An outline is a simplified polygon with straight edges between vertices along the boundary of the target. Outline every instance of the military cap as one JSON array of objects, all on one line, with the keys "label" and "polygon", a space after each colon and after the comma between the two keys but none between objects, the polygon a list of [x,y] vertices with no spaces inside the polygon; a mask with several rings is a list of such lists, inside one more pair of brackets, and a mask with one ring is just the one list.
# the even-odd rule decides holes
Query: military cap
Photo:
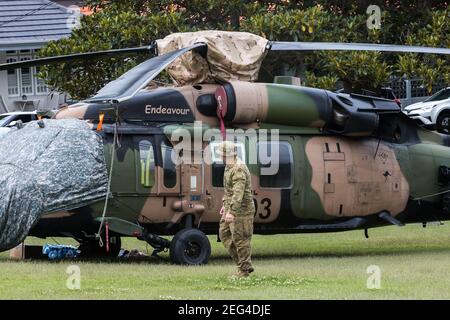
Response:
[{"label": "military cap", "polygon": [[232,142],[228,141],[224,141],[220,143],[216,149],[216,154],[221,157],[222,156],[224,155],[229,156],[233,156],[237,155],[237,149],[236,145]]}]

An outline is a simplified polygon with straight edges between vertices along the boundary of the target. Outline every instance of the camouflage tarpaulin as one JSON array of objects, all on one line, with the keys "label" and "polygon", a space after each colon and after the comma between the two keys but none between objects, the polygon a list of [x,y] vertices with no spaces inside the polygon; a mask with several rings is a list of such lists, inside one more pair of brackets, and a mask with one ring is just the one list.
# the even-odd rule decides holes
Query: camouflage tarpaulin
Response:
[{"label": "camouflage tarpaulin", "polygon": [[203,83],[226,82],[231,80],[254,81],[257,79],[259,70],[266,53],[267,40],[254,34],[242,32],[212,31],[200,31],[189,33],[175,33],[157,41],[158,53],[159,55],[195,44],[199,42],[206,43],[208,47],[206,61],[200,54],[193,51],[186,53],[171,64],[168,68],[170,74],[176,84],[181,85]]},{"label": "camouflage tarpaulin", "polygon": [[12,130],[0,139],[0,252],[12,248],[24,240],[32,226],[36,223],[43,213],[76,208],[98,200],[105,196],[107,191],[107,172],[101,137],[89,128],[88,124],[82,121],[73,119],[68,120],[43,120],[44,128],[40,128],[37,122],[31,122],[21,129]]}]

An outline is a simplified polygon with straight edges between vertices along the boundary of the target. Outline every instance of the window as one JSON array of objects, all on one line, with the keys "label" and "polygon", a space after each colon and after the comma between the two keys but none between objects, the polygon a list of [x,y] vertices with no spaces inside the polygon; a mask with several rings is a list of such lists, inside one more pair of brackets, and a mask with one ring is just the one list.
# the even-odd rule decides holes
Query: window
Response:
[{"label": "window", "polygon": [[164,186],[167,188],[172,188],[176,186],[177,182],[176,168],[176,164],[172,161],[172,155],[174,151],[172,147],[163,142],[161,144],[161,151],[163,164],[164,180]]},{"label": "window", "polygon": [[[45,94],[49,92],[48,88],[45,83],[45,80],[39,77],[38,76],[41,70],[42,69],[38,66],[36,66],[35,69],[34,80],[35,82],[36,94]],[[36,55],[40,50],[41,49],[36,49],[34,51]]]},{"label": "window", "polygon": [[429,102],[436,101],[445,100],[450,98],[450,89],[444,89],[442,90],[441,90],[436,93],[429,98],[424,101],[425,102]]},{"label": "window", "polygon": [[[7,71],[8,92],[9,97],[10,96],[18,96],[19,94],[19,86],[18,82],[19,80],[18,75],[18,71],[19,69],[10,70],[12,69],[8,70]],[[9,58],[5,61],[8,63],[17,62],[17,58]]]},{"label": "window", "polygon": [[24,114],[26,115],[20,115],[14,120],[19,120],[23,122],[24,123],[26,123],[34,120],[34,119],[33,115],[29,114]]},{"label": "window", "polygon": [[[216,151],[220,144],[220,142],[212,142],[210,145],[212,164],[212,185],[215,187],[223,187],[223,182],[225,166],[223,162],[222,158],[218,157]],[[244,162],[246,162],[245,154],[244,149],[244,145],[241,143],[237,143],[237,149],[238,157]]]},{"label": "window", "polygon": [[[30,67],[24,67],[26,68],[21,68],[20,76],[21,82],[20,80],[21,86],[21,94],[24,95],[33,94],[33,81],[32,68]],[[29,57],[22,57],[21,56],[20,61],[24,61],[31,60],[31,58]]]},{"label": "window", "polygon": [[[7,71],[8,79],[8,95],[11,97],[20,97],[24,95],[47,94],[48,90],[44,80],[38,77],[39,67],[25,67]],[[15,51],[6,51],[7,59],[7,63],[30,60],[35,57],[35,53],[39,50],[20,50],[19,52]]]},{"label": "window", "polygon": [[223,182],[224,176],[225,164],[222,162],[213,162],[212,167],[212,185],[215,187],[222,187],[223,189]]},{"label": "window", "polygon": [[293,159],[291,145],[287,142],[258,142],[258,155],[260,186],[268,188],[290,188],[292,185],[292,179]]},{"label": "window", "polygon": [[48,92],[48,88],[45,83],[45,80],[37,76],[40,72],[40,67],[35,67],[36,72],[35,75],[36,90],[36,94],[45,94]]},{"label": "window", "polygon": [[141,185],[145,187],[149,187],[149,188],[153,186],[155,181],[155,161],[153,148],[151,142],[147,140],[141,140],[139,143],[140,165],[140,175]]}]

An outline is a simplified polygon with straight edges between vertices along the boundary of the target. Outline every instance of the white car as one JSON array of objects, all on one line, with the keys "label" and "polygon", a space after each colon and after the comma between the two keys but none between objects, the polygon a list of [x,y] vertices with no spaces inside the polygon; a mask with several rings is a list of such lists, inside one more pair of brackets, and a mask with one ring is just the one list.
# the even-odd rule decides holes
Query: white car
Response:
[{"label": "white car", "polygon": [[37,113],[35,111],[33,112],[13,112],[2,114],[0,116],[0,137],[10,131],[10,128],[16,125],[17,121],[22,121],[22,123],[26,123],[38,119]]},{"label": "white car", "polygon": [[407,106],[404,111],[408,116],[417,121],[421,125],[431,128],[436,128],[440,133],[450,134],[450,87],[448,87],[439,91],[424,101]]}]

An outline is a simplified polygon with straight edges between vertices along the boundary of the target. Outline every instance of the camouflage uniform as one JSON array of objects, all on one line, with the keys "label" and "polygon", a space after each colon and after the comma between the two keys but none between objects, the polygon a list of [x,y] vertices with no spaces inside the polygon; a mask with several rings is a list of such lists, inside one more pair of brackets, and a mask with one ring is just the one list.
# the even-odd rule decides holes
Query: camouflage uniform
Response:
[{"label": "camouflage uniform", "polygon": [[[235,164],[227,164],[225,168],[224,179],[224,188],[225,194],[223,199],[224,213],[220,223],[219,236],[225,247],[229,252],[238,268],[238,274],[246,276],[253,271],[251,260],[251,239],[253,232],[253,222],[255,209],[251,192],[251,175],[246,165],[238,158]],[[225,216],[228,212],[235,216],[234,221],[230,223],[224,221]]]}]

